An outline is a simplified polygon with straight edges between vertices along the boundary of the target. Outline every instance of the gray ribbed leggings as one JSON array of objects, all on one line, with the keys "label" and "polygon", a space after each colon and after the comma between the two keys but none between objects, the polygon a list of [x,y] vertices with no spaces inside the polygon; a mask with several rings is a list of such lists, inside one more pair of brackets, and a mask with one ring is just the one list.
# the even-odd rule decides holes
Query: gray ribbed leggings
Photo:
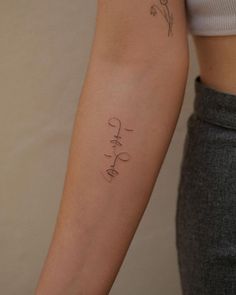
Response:
[{"label": "gray ribbed leggings", "polygon": [[205,85],[199,75],[195,79],[195,91],[194,110],[187,122],[187,131],[183,153],[178,191],[176,218],[176,242],[181,283],[184,295],[236,295],[236,95],[219,91]]}]

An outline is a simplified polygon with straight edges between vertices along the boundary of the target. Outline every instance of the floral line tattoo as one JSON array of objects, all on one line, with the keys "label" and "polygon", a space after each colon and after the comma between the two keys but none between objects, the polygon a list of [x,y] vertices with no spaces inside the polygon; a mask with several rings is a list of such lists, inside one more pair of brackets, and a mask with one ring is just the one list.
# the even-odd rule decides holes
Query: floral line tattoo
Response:
[{"label": "floral line tattoo", "polygon": [[129,153],[125,151],[119,151],[120,148],[123,147],[123,142],[121,142],[122,138],[121,133],[124,129],[124,131],[131,132],[135,130],[128,128],[122,128],[121,120],[115,117],[113,117],[108,120],[108,125],[116,129],[116,133],[114,134],[112,140],[111,138],[110,142],[112,145],[112,153],[104,153],[105,158],[113,158],[113,160],[109,167],[105,170],[105,174],[101,172],[104,177],[108,182],[112,182],[113,178],[119,175],[119,172],[117,167],[119,162],[125,162],[130,161],[131,157]]},{"label": "floral line tattoo", "polygon": [[157,11],[159,11],[166,21],[168,25],[168,36],[173,36],[173,30],[172,32],[173,22],[173,15],[170,11],[168,5],[168,0],[158,0],[160,1],[156,4],[153,4],[150,9],[150,14],[154,16],[159,12]]}]

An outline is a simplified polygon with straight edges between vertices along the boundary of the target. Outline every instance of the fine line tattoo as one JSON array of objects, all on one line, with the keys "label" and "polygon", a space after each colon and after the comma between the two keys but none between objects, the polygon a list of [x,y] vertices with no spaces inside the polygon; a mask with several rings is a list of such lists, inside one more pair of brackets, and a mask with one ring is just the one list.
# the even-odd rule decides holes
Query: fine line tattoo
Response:
[{"label": "fine line tattoo", "polygon": [[150,14],[154,16],[159,12],[157,11],[159,11],[166,21],[168,25],[168,36],[173,36],[173,30],[172,32],[173,24],[173,15],[170,11],[169,7],[168,6],[168,0],[159,0],[157,4],[153,4],[150,9]]},{"label": "fine line tattoo", "polygon": [[134,130],[126,127],[122,128],[122,125],[121,120],[116,117],[113,117],[108,120],[108,125],[115,129],[116,133],[114,134],[112,139],[110,141],[112,149],[112,153],[104,153],[104,156],[109,159],[113,158],[109,168],[106,169],[105,172],[101,172],[103,176],[108,182],[112,182],[113,178],[120,174],[119,173],[117,166],[119,162],[125,162],[130,161],[131,157],[129,153],[125,151],[120,151],[121,147],[123,147],[122,137],[121,135],[122,131],[133,132]]}]

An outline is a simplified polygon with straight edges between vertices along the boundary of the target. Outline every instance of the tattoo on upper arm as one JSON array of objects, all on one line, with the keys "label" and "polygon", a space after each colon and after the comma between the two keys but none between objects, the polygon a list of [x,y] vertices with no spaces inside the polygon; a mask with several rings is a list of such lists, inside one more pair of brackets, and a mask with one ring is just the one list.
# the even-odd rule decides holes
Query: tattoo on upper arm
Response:
[{"label": "tattoo on upper arm", "polygon": [[154,16],[158,13],[158,10],[164,18],[168,25],[168,36],[173,36],[173,14],[170,12],[168,0],[158,0],[158,2],[157,3],[152,5],[150,9],[150,14]]},{"label": "tattoo on upper arm", "polygon": [[124,144],[123,144],[122,140],[122,136],[121,136],[123,132],[133,132],[134,130],[129,128],[123,127],[120,119],[116,118],[117,117],[113,117],[108,120],[108,125],[113,128],[114,128],[114,132],[115,132],[112,139],[110,140],[112,151],[111,153],[105,153],[104,156],[108,159],[109,159],[110,163],[109,167],[103,172],[101,172],[104,177],[108,182],[112,182],[113,178],[114,178],[119,175],[118,166],[119,166],[119,162],[125,162],[130,161],[131,157],[129,153],[123,150],[121,150]]}]

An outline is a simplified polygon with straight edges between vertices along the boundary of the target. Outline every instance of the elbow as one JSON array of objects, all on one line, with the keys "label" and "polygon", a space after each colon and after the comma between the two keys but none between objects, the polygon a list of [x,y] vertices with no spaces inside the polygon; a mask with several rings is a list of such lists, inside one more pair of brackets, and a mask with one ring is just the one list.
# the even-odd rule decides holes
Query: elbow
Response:
[{"label": "elbow", "polygon": [[161,42],[157,42],[155,46],[152,43],[152,46],[147,46],[147,44],[139,42],[131,42],[127,45],[123,38],[123,42],[95,42],[92,55],[94,59],[111,65],[120,67],[124,68],[145,69],[150,69],[150,71],[160,71],[160,68],[164,69],[165,68],[181,68],[184,70],[188,70],[189,64],[189,51],[187,39],[184,35],[183,38],[176,38],[175,42],[167,40]]},{"label": "elbow", "polygon": [[168,48],[152,53],[151,50],[147,51],[139,52],[138,48],[130,52],[130,50],[123,50],[115,49],[109,52],[103,53],[96,51],[95,58],[100,63],[109,65],[109,66],[118,68],[149,72],[150,73],[161,73],[165,76],[167,74],[171,76],[175,71],[188,72],[189,66],[189,52],[187,44],[186,46],[176,46],[170,49]]}]

